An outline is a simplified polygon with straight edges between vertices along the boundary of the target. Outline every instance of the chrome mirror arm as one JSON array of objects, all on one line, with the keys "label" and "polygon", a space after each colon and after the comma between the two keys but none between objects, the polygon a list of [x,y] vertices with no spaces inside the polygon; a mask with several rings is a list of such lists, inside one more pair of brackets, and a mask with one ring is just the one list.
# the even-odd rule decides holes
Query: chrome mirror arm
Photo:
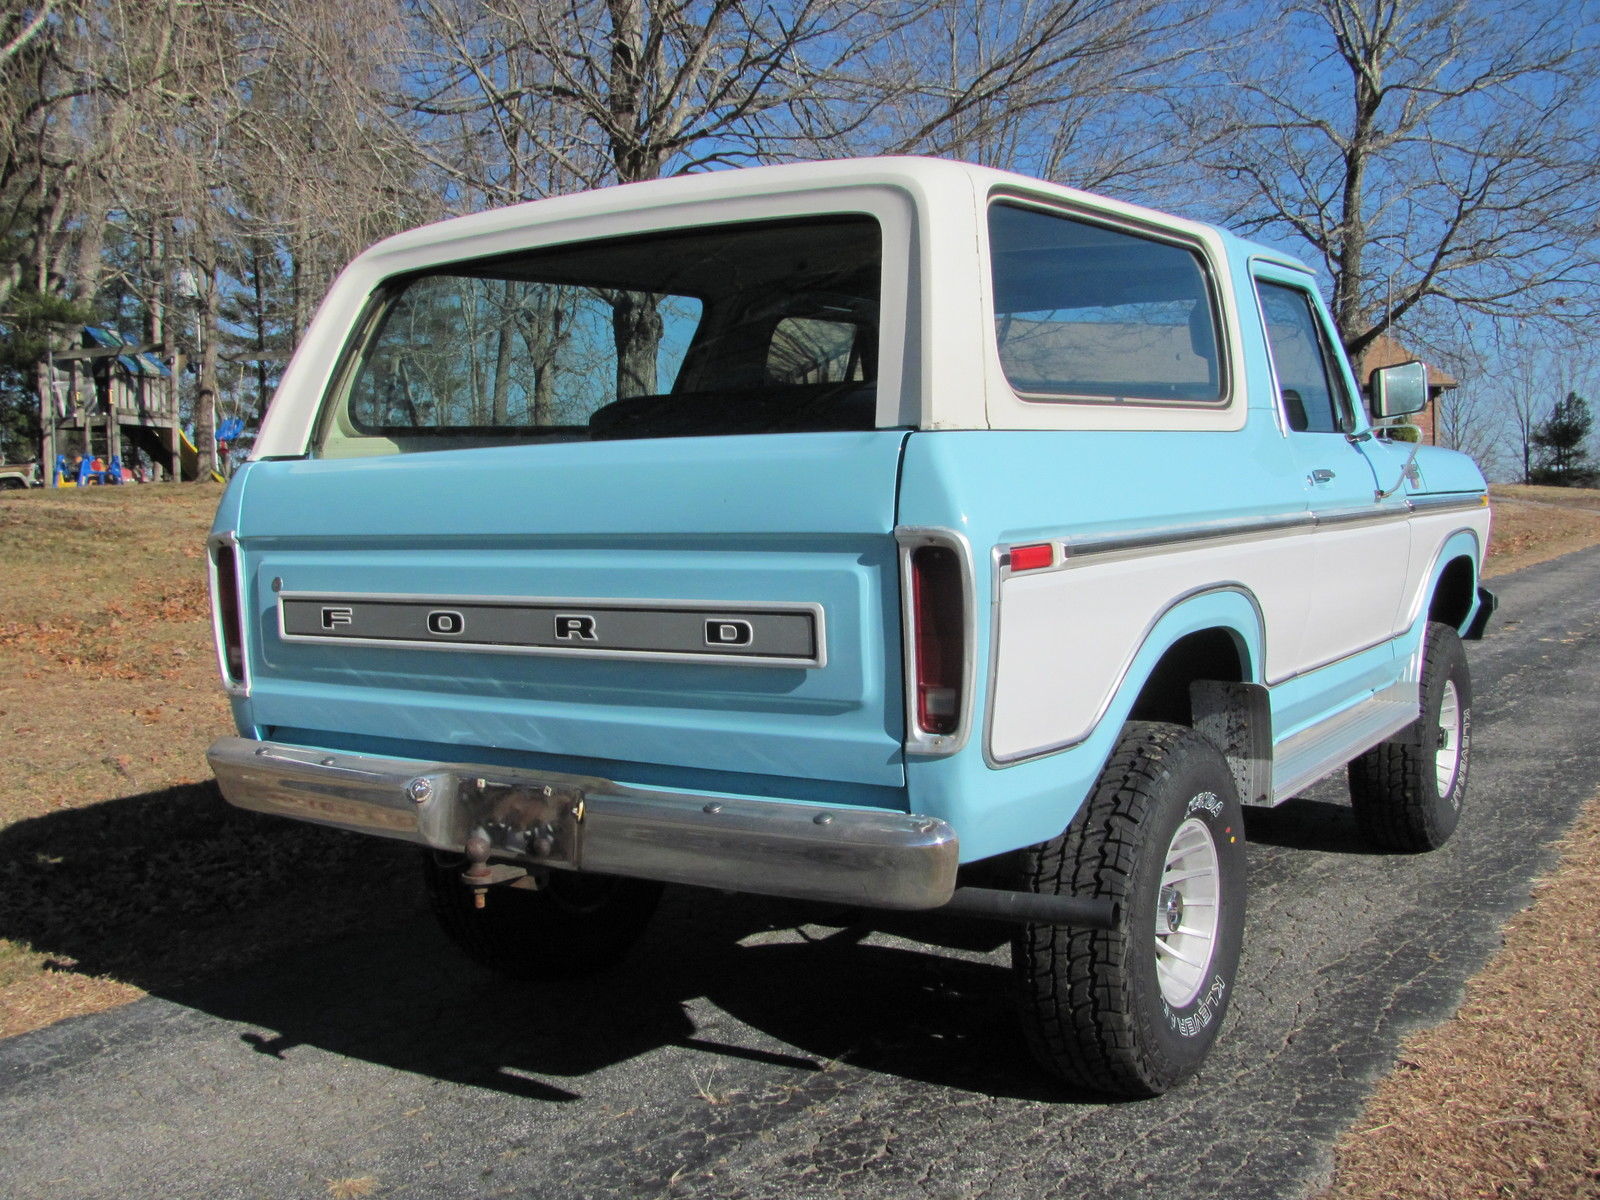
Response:
[{"label": "chrome mirror arm", "polygon": [[1376,491],[1375,501],[1381,502],[1398,492],[1409,478],[1413,478],[1414,465],[1422,443],[1419,441],[1414,443],[1395,485],[1389,489]]}]

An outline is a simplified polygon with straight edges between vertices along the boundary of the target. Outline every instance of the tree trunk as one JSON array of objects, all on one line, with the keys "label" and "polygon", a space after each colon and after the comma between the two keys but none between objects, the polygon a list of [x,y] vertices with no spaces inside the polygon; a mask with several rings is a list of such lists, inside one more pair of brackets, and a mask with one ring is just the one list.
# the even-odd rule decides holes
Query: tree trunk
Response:
[{"label": "tree trunk", "polygon": [[205,285],[201,299],[199,327],[196,332],[200,340],[199,373],[194,406],[195,445],[198,452],[197,478],[204,481],[215,468],[216,457],[215,434],[215,410],[220,392],[218,373],[218,321],[220,302],[219,280],[214,266],[208,266],[205,275]]},{"label": "tree trunk", "polygon": [[491,422],[498,429],[509,423],[509,395],[516,324],[513,308],[516,300],[517,285],[509,280],[500,285],[499,312],[492,394]]},{"label": "tree trunk", "polygon": [[256,326],[255,348],[257,352],[255,368],[257,391],[256,415],[258,424],[264,419],[269,402],[267,348],[268,299],[265,292],[264,273],[266,266],[266,257],[257,250],[253,255],[253,285],[254,318]]},{"label": "tree trunk", "polygon": [[654,296],[622,291],[613,299],[613,328],[616,353],[617,398],[654,394],[657,390],[656,360],[664,325]]},{"label": "tree trunk", "polygon": [[55,444],[55,425],[56,413],[53,386],[48,360],[41,360],[36,367],[35,383],[39,402],[40,434],[39,467],[40,477],[47,487],[56,480],[54,476],[56,451]]}]

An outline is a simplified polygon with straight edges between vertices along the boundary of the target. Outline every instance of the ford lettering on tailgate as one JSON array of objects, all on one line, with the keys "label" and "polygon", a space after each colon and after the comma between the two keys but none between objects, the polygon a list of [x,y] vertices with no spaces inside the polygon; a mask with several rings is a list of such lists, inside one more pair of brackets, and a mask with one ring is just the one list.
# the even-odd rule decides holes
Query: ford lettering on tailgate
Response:
[{"label": "ford lettering on tailgate", "polygon": [[502,597],[430,597],[387,595],[343,595],[284,591],[278,596],[279,634],[286,642],[367,643],[418,648],[477,649],[494,652],[612,656],[679,661],[732,661],[744,664],[817,668],[826,664],[823,607],[817,604],[770,605],[638,600],[621,601]]}]

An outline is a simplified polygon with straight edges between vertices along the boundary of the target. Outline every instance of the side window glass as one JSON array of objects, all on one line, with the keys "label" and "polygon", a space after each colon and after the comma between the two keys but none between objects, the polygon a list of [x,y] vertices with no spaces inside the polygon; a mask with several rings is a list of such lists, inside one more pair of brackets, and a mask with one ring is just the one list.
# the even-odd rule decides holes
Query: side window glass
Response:
[{"label": "side window glass", "polygon": [[1347,429],[1347,409],[1334,360],[1308,294],[1297,288],[1257,280],[1257,286],[1282,402],[1289,428],[1299,432],[1341,433]]},{"label": "side window glass", "polygon": [[809,317],[785,317],[777,325],[771,338],[766,365],[767,382],[793,385],[839,383],[864,380],[863,366],[857,343],[857,328],[854,324]]},{"label": "side window glass", "polygon": [[1056,214],[1000,203],[990,206],[989,223],[996,340],[1001,365],[1011,386],[1023,397],[1081,402],[1216,405],[1227,400],[1217,320],[1203,259],[1189,247]]}]

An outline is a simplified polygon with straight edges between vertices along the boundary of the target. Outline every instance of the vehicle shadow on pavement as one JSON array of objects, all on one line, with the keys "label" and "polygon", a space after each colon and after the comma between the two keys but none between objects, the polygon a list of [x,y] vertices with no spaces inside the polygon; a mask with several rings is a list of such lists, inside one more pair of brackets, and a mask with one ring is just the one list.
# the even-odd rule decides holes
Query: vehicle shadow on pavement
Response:
[{"label": "vehicle shadow on pavement", "polygon": [[[847,1066],[992,1095],[1062,1099],[1026,1058],[1007,1008],[1006,974],[997,964],[945,957],[910,945],[863,943],[865,928],[851,925],[817,937],[814,926],[773,928],[766,901],[683,890],[671,894],[639,945],[612,969],[588,979],[543,983],[509,981],[460,957],[424,914],[374,936],[362,935],[276,957],[259,968],[185,989],[173,998],[213,1015],[255,1027],[240,1038],[254,1052],[282,1057],[301,1044],[447,1080],[553,1102],[582,1099],[584,1077],[615,1064],[672,1047],[779,1069],[774,1078],[797,1079]],[[708,1005],[736,1020],[714,1019],[715,1033],[699,1027]],[[785,939],[745,943],[752,935]]]},{"label": "vehicle shadow on pavement", "polygon": [[1289,849],[1369,856],[1381,853],[1363,838],[1357,826],[1349,803],[1302,796],[1288,800],[1273,808],[1245,808],[1246,839],[1253,843]]},{"label": "vehicle shadow on pavement", "polygon": [[[551,984],[513,983],[467,961],[446,941],[423,908],[419,862],[413,848],[235,811],[206,782],[138,795],[19,822],[0,831],[0,937],[28,944],[62,970],[116,977],[163,998],[241,1025],[240,1054],[283,1058],[304,1045],[446,1080],[557,1103],[580,1098],[584,1075],[667,1046],[808,1073],[851,1067],[987,1094],[1061,1101],[1079,1099],[1045,1078],[1028,1058],[1011,1012],[1003,926],[871,913],[876,933],[859,912],[764,898],[673,888],[640,944],[617,967],[597,978]],[[708,1005],[734,1018],[703,1035],[691,1013]]]},{"label": "vehicle shadow on pavement", "polygon": [[212,782],[168,788],[22,820],[0,830],[0,937],[26,943],[62,969],[115,977],[161,995],[219,970],[259,959],[274,950],[394,918],[415,907],[414,888],[399,885],[395,872],[414,863],[404,847],[245,813],[224,803]]}]

